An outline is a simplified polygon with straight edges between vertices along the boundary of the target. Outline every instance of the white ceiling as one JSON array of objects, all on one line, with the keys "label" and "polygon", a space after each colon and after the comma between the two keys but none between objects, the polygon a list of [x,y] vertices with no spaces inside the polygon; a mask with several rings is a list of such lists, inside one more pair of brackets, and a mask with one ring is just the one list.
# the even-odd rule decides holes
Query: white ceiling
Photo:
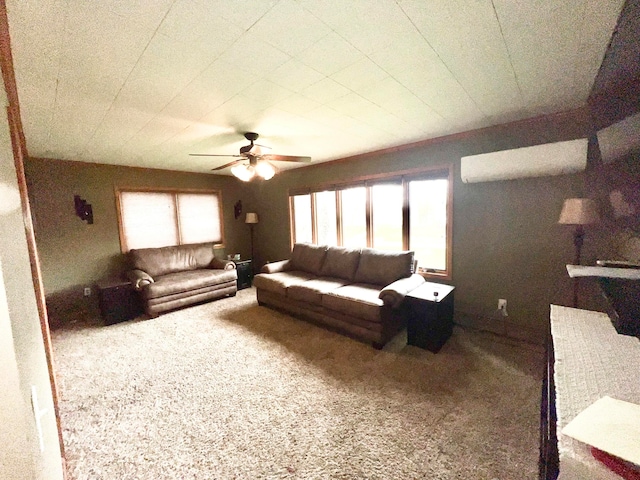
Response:
[{"label": "white ceiling", "polygon": [[[231,158],[189,157],[189,153],[235,154],[246,143],[242,132],[258,131],[261,143],[272,147],[272,154],[307,155],[320,162],[448,134],[584,106],[624,2],[615,0],[154,0],[7,0],[13,58],[29,156],[199,172],[230,162]],[[303,164],[276,163],[282,169]]]}]

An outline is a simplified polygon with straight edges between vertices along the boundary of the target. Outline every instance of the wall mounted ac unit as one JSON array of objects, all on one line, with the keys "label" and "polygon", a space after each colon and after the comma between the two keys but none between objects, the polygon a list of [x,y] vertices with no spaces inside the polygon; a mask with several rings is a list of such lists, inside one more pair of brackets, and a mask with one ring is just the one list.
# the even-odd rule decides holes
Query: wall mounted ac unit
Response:
[{"label": "wall mounted ac unit", "polygon": [[622,157],[635,150],[640,150],[640,114],[636,114],[625,118],[625,119],[597,132],[597,137],[602,159],[604,163],[608,163]]},{"label": "wall mounted ac unit", "polygon": [[488,153],[463,157],[461,159],[461,175],[463,183],[472,183],[565,174],[580,172],[585,170],[587,162],[587,155],[588,139],[580,139]]}]

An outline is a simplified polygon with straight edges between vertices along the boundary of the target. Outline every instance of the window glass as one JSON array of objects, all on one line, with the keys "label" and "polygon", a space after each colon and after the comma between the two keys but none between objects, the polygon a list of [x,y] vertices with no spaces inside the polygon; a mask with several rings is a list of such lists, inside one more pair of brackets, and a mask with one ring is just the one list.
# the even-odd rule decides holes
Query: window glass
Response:
[{"label": "window glass", "polygon": [[448,179],[433,179],[430,180],[409,181],[410,229],[409,248],[414,251],[420,269],[446,270],[447,224]]},{"label": "window glass", "polygon": [[223,243],[222,232],[222,219],[220,209],[220,197],[218,193],[210,192],[194,193],[190,192],[134,191],[120,191],[119,198],[121,245],[124,252],[132,249],[161,247],[181,244],[207,242]]},{"label": "window glass", "polygon": [[168,246],[178,244],[178,233],[176,227],[176,220],[173,194],[167,193],[137,192],[122,192],[120,197],[121,207],[121,218],[123,234],[126,240],[127,249],[131,249]]},{"label": "window glass", "polygon": [[366,221],[366,191],[365,187],[356,187],[340,191],[341,199],[342,242],[344,247],[355,248],[367,247]]},{"label": "window glass", "polygon": [[313,241],[312,232],[311,196],[312,195],[306,193],[305,195],[297,195],[293,197],[294,223],[294,240],[298,243],[310,243]]},{"label": "window glass", "polygon": [[324,191],[315,193],[316,227],[317,243],[321,245],[337,245],[337,231],[336,208],[336,195],[334,191]]},{"label": "window glass", "polygon": [[403,249],[402,227],[403,217],[402,213],[403,197],[403,189],[401,184],[379,184],[372,186],[372,229],[373,247],[377,249],[398,251]]},{"label": "window glass", "polygon": [[219,220],[219,207],[218,196],[213,194],[185,193],[177,194],[179,223],[181,243],[185,244],[190,243],[213,242],[220,243],[222,237],[221,226]]}]

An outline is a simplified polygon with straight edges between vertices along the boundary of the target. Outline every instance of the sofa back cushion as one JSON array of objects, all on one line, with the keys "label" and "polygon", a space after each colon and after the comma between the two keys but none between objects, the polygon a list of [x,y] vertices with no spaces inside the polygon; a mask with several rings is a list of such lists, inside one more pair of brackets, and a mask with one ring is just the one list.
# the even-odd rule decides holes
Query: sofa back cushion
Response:
[{"label": "sofa back cushion", "polygon": [[213,243],[208,242],[206,243],[181,245],[156,248],[132,249],[129,254],[134,269],[138,269],[147,273],[153,277],[171,273],[209,267],[214,258]]},{"label": "sofa back cushion", "polygon": [[331,277],[335,277],[348,280],[353,281],[360,257],[360,250],[349,249],[342,247],[332,247],[328,248],[320,273],[322,276]]},{"label": "sofa back cushion", "polygon": [[360,283],[366,283],[385,286],[401,278],[407,277],[412,274],[414,255],[414,251],[390,252],[371,249],[363,249],[360,256],[360,260],[356,271],[354,281]]},{"label": "sofa back cushion", "polygon": [[322,267],[327,250],[327,246],[321,246],[303,243],[296,243],[291,254],[289,270],[297,270],[319,275]]}]

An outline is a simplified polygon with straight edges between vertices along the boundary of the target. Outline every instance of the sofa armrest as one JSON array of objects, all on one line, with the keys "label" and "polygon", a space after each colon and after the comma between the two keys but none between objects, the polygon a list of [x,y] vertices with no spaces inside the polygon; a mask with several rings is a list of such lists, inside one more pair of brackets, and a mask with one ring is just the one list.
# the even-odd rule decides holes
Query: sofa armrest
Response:
[{"label": "sofa armrest", "polygon": [[412,274],[411,276],[400,279],[388,285],[381,290],[379,297],[385,305],[391,306],[393,308],[398,308],[401,304],[407,294],[425,282],[425,280],[420,274]]},{"label": "sofa armrest", "polygon": [[127,277],[131,282],[135,290],[140,291],[145,286],[152,283],[155,283],[154,279],[148,274],[141,270],[135,269],[127,272]]},{"label": "sofa armrest", "polygon": [[265,264],[261,269],[261,273],[273,273],[280,272],[288,270],[290,260],[284,260]]},{"label": "sofa armrest", "polygon": [[215,269],[220,269],[229,270],[236,269],[236,266],[234,262],[229,260],[225,260],[214,257],[210,264],[211,267]]}]

